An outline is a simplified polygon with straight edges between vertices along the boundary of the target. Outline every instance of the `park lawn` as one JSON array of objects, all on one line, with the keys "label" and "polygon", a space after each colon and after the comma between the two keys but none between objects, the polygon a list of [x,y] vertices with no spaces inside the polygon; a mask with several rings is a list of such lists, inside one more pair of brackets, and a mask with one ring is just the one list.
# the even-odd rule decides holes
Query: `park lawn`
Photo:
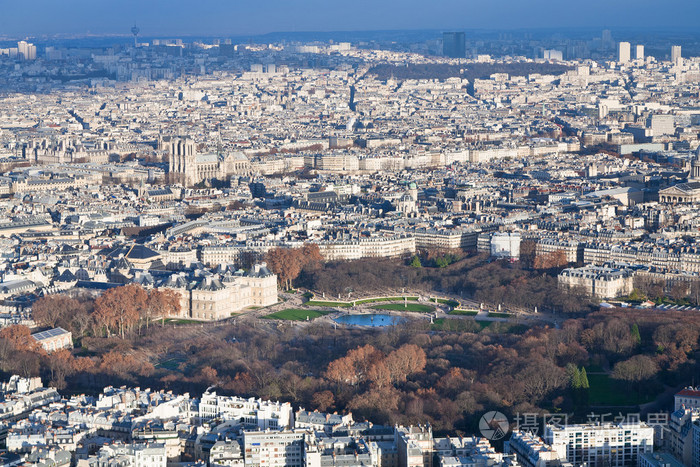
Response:
[{"label": "park lawn", "polygon": [[468,310],[458,309],[454,309],[449,312],[450,316],[451,315],[474,316],[478,314],[478,310]]},{"label": "park lawn", "polygon": [[305,303],[303,304],[306,306],[312,306],[335,307],[348,307],[353,306],[349,303],[342,302],[320,301],[316,301],[312,300]]},{"label": "park lawn", "polygon": [[361,304],[381,302],[400,301],[404,301],[405,298],[408,301],[418,301],[418,297],[413,297],[409,296],[405,297],[397,296],[395,297],[385,297],[365,299],[361,299],[354,302],[357,304]]},{"label": "park lawn", "polygon": [[458,332],[470,332],[474,333],[479,332],[482,328],[473,320],[453,319],[439,318],[434,320],[430,327],[431,330],[435,331]]},{"label": "park lawn", "polygon": [[655,398],[650,395],[642,395],[641,397],[633,390],[624,390],[624,383],[619,383],[606,374],[588,374],[589,385],[588,402],[589,405],[607,406],[631,406],[646,403],[651,401]]},{"label": "park lawn", "polygon": [[312,320],[319,317],[330,313],[326,311],[315,310],[297,309],[287,309],[268,315],[264,316],[264,319],[276,319],[281,320],[302,321],[306,321],[307,319]]},{"label": "park lawn", "polygon": [[[205,321],[203,321],[184,319],[170,318],[166,318],[164,321],[165,324],[183,325],[194,324],[201,324]],[[154,321],[155,324],[158,321]]]},{"label": "park lawn", "polygon": [[508,318],[515,317],[515,315],[511,313],[495,312],[489,312],[488,315],[490,317],[504,318]]},{"label": "park lawn", "polygon": [[455,301],[456,300],[444,299],[437,299],[437,301],[438,303],[448,305],[449,307],[456,308],[458,305],[459,307],[459,302]]},{"label": "park lawn", "polygon": [[404,303],[393,303],[389,304],[375,305],[371,309],[382,310],[403,311],[418,312],[425,313],[429,313],[434,311],[434,307],[427,305],[412,303],[402,304]]},{"label": "park lawn", "polygon": [[477,333],[486,330],[485,332],[504,334],[522,334],[529,329],[526,325],[500,322],[453,318],[439,318],[434,320],[430,328],[435,331],[460,332],[468,332]]},{"label": "park lawn", "polygon": [[165,360],[155,365],[156,368],[162,368],[170,370],[178,370],[179,366],[184,360],[185,359],[179,358],[171,358],[166,360]]},{"label": "park lawn", "polygon": [[478,323],[482,330],[488,328],[489,332],[499,333],[518,334],[522,334],[527,331],[529,327],[523,324],[517,324],[506,322],[502,322],[483,320],[474,320]]}]

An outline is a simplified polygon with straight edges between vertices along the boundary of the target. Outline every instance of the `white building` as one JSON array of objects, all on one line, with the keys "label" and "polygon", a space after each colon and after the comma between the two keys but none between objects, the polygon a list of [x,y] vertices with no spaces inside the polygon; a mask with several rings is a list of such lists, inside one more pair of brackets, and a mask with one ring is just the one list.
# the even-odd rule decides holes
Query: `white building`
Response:
[{"label": "white building", "polygon": [[642,422],[614,424],[610,423],[600,424],[584,424],[560,426],[546,425],[544,440],[549,444],[571,463],[575,465],[608,465],[612,467],[620,467],[637,464],[640,454],[653,452],[654,428]]},{"label": "white building", "polygon": [[80,460],[76,463],[78,467],[96,467],[109,466],[132,467],[166,467],[167,459],[165,445],[159,444],[154,444],[122,445],[117,444],[102,447],[96,456],[92,456],[86,460]]},{"label": "white building", "polygon": [[304,429],[318,431],[332,432],[334,428],[342,426],[348,426],[353,424],[352,413],[344,414],[345,415],[339,414],[324,413],[316,411],[306,411],[301,409],[296,412],[294,419],[294,427],[298,429]]},{"label": "white building", "polygon": [[679,45],[673,45],[671,48],[671,62],[675,64],[680,64],[682,56],[681,53],[681,46]]},{"label": "white building", "polygon": [[504,445],[504,450],[506,454],[511,454],[515,456],[518,463],[524,467],[546,467],[552,465],[560,465],[565,459],[560,452],[554,449],[540,438],[529,433],[518,431],[514,431],[509,440]]},{"label": "white building", "polygon": [[244,432],[243,437],[243,441],[245,460],[245,465],[251,467],[265,466],[266,467],[302,467],[305,465],[304,454],[304,443],[305,431],[279,431],[275,432]]},{"label": "white building", "polygon": [[219,467],[244,466],[244,459],[240,444],[236,441],[218,441],[213,445],[209,451],[209,463],[210,467]]},{"label": "white building", "polygon": [[391,257],[399,257],[407,255],[414,254],[416,250],[416,239],[410,235],[390,235],[365,238],[360,238],[349,240],[327,241],[319,243],[319,251],[326,261],[354,260],[364,258]]},{"label": "white building", "polygon": [[252,398],[246,399],[233,396],[220,396],[213,392],[208,392],[203,394],[199,404],[199,419],[204,420],[219,419],[238,421],[246,426],[261,430],[278,430],[293,428],[293,411],[290,404],[277,401],[268,401]]},{"label": "white building", "polygon": [[520,247],[521,237],[519,233],[497,233],[499,232],[493,234],[491,241],[491,256],[498,258],[519,259],[520,253]]},{"label": "white building", "polygon": [[618,63],[626,63],[630,61],[631,55],[631,44],[628,42],[618,42]]},{"label": "white building", "polygon": [[674,411],[680,409],[684,407],[690,409],[700,409],[700,388],[691,387],[687,387],[675,394],[674,399]]},{"label": "white building", "polygon": [[36,60],[36,45],[32,44],[25,41],[19,41],[18,44],[18,55],[24,60]]},{"label": "white building", "polygon": [[543,58],[546,60],[553,60],[562,61],[563,59],[563,55],[562,51],[554,49],[545,49],[543,52]]},{"label": "white building", "polygon": [[649,128],[651,128],[653,137],[672,135],[675,133],[675,129],[674,116],[669,114],[653,114],[650,118],[648,124]]}]

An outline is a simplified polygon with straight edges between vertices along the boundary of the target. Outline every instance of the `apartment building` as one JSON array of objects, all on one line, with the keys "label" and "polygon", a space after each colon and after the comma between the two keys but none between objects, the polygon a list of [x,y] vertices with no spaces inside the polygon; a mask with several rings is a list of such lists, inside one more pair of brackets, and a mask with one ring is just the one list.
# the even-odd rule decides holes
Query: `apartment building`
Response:
[{"label": "apartment building", "polygon": [[409,467],[432,467],[434,449],[432,431],[431,426],[421,426],[399,427],[395,429],[395,444],[397,444],[399,465]]},{"label": "apartment building", "polygon": [[241,422],[245,426],[260,430],[279,430],[293,428],[293,411],[290,403],[275,402],[252,398],[246,399],[233,396],[221,396],[213,391],[203,394],[198,406],[198,415],[201,420],[209,420],[218,418],[226,420],[233,420]]},{"label": "apartment building", "polygon": [[544,441],[566,457],[567,461],[575,465],[608,465],[612,467],[621,467],[637,464],[640,454],[653,452],[654,428],[642,422],[631,423],[575,424],[565,426],[547,425],[545,429]]},{"label": "apartment building", "polygon": [[416,241],[414,237],[410,235],[391,235],[380,237],[359,238],[353,240],[327,241],[319,243],[319,248],[322,255],[326,261],[352,260],[364,258],[393,257],[400,257],[405,255],[414,254],[416,250]]},{"label": "apartment building", "polygon": [[477,246],[477,239],[480,231],[474,230],[452,229],[417,229],[410,232],[415,236],[416,248],[454,249],[475,250]]},{"label": "apartment building", "polygon": [[161,444],[123,445],[116,444],[102,447],[99,451],[97,457],[84,460],[80,460],[76,463],[78,467],[94,467],[113,466],[136,467],[148,466],[151,467],[165,467],[167,464],[167,458],[164,445]]},{"label": "apartment building", "polygon": [[690,409],[700,409],[700,388],[694,387],[687,387],[674,395],[674,410],[678,410],[683,408]]},{"label": "apartment building", "polygon": [[583,260],[583,253],[584,249],[582,243],[576,240],[556,238],[549,238],[545,237],[536,241],[536,255],[544,255],[558,251],[565,251],[567,263],[575,263]]},{"label": "apartment building", "polygon": [[700,420],[700,410],[682,407],[671,413],[668,423],[664,428],[663,436],[664,448],[666,450],[686,465],[693,465],[693,432],[692,427],[694,423]]},{"label": "apartment building", "polygon": [[504,449],[505,453],[514,455],[518,463],[524,467],[539,467],[560,466],[565,459],[564,455],[547,444],[540,438],[529,433],[518,431],[514,431],[509,439],[504,445]]},{"label": "apartment building", "polygon": [[688,247],[676,248],[668,246],[644,245],[617,245],[598,243],[589,243],[584,246],[583,257],[584,263],[598,265],[610,262],[620,262],[650,266],[662,270],[693,272],[700,272],[700,250],[694,247]]},{"label": "apartment building", "polygon": [[246,466],[255,467],[304,467],[305,463],[304,454],[304,440],[306,433],[305,431],[276,431],[274,432],[262,431],[256,432],[244,432],[243,437],[243,448]]}]

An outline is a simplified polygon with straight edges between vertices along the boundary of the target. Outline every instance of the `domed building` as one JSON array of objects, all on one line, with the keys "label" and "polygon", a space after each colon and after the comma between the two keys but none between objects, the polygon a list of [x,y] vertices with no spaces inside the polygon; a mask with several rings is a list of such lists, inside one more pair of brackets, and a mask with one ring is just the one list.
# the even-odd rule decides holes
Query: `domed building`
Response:
[{"label": "domed building", "polygon": [[688,181],[659,191],[659,201],[663,203],[678,204],[687,204],[700,202],[700,145],[696,151],[696,157],[692,160],[688,176]]}]

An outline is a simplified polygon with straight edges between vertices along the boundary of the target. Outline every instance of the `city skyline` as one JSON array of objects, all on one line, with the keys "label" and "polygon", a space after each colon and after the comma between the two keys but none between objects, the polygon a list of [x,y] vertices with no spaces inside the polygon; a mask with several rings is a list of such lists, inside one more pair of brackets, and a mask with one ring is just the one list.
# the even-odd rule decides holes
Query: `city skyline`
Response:
[{"label": "city skyline", "polygon": [[700,236],[700,34],[690,27],[700,6],[677,0],[658,8],[648,0],[555,4],[550,0],[487,2],[472,0],[341,2],[316,0],[249,2],[124,0],[118,3],[72,0],[58,4],[44,0],[4,6],[0,20],[0,467],[147,467],[196,466],[219,467],[548,467],[594,465],[657,467],[700,466]]}]

